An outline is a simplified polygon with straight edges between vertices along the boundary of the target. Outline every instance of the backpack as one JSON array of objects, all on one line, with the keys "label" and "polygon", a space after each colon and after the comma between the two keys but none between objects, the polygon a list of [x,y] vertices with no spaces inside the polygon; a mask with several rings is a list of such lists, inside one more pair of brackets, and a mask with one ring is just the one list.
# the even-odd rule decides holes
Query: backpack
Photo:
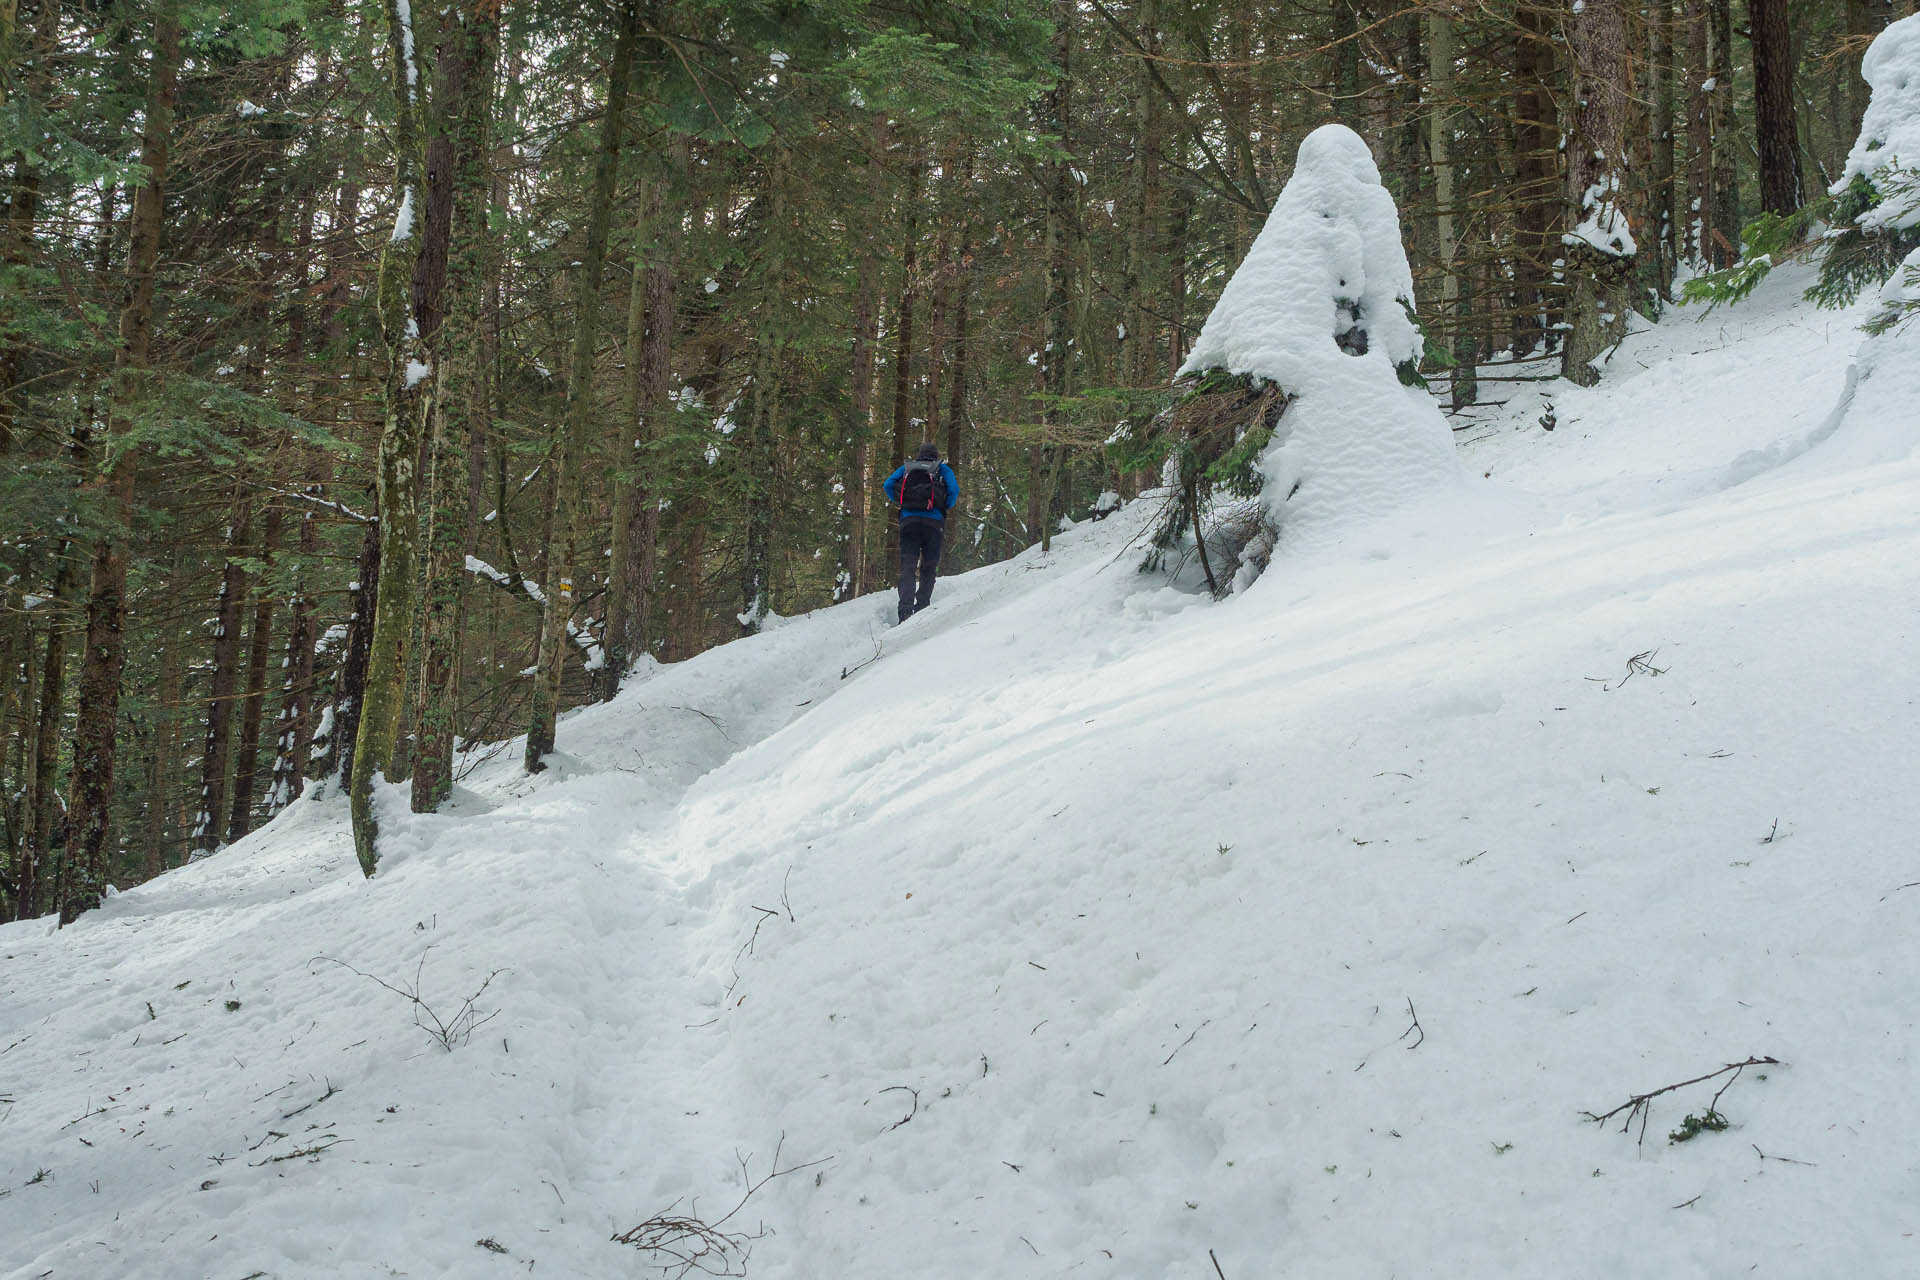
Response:
[{"label": "backpack", "polygon": [[916,460],[906,464],[906,470],[900,483],[900,504],[903,514],[922,512],[944,512],[948,504],[948,495],[941,462],[937,460],[932,461]]}]

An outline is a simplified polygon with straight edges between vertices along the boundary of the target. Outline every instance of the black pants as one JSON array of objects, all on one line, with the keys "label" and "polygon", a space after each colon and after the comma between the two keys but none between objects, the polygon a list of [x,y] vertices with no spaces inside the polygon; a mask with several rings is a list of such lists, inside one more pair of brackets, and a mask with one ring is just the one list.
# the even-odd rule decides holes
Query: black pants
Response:
[{"label": "black pants", "polygon": [[899,534],[901,562],[898,584],[899,599],[898,618],[903,621],[916,612],[927,607],[930,601],[944,537],[944,527],[941,521],[915,517],[901,520]]}]

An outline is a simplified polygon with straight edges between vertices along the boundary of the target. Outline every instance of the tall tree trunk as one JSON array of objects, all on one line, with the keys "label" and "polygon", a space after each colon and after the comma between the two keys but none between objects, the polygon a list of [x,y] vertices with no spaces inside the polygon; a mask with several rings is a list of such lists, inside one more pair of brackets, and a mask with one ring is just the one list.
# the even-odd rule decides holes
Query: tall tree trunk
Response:
[{"label": "tall tree trunk", "polygon": [[[847,490],[844,500],[840,583],[836,598],[863,595],[869,587],[868,530],[871,508],[869,476],[872,469],[872,444],[881,280],[879,243],[870,229],[861,234],[853,315],[850,404],[842,462]],[[884,195],[885,159],[888,133],[884,115],[875,115],[866,154],[868,207],[878,210]]]},{"label": "tall tree trunk", "polygon": [[[272,647],[272,622],[276,604],[269,584],[262,581],[256,595],[246,674],[245,695],[239,708],[240,726],[226,834],[228,843],[240,840],[251,828],[266,686],[267,659]],[[261,561],[270,565],[276,552],[282,516],[279,506],[267,509],[261,543]]]},{"label": "tall tree trunk", "polygon": [[224,563],[222,567],[211,656],[206,739],[201,759],[200,803],[191,840],[199,854],[211,853],[220,847],[231,760],[234,701],[240,685],[240,655],[248,577],[241,561],[251,553],[252,494],[236,483],[232,501]]},{"label": "tall tree trunk", "polygon": [[1801,188],[1800,151],[1795,137],[1794,64],[1787,0],[1749,0],[1750,27],[1755,79],[1756,125],[1762,209],[1783,216],[1799,208]]},{"label": "tall tree trunk", "polygon": [[1647,60],[1651,82],[1649,97],[1652,121],[1649,137],[1651,150],[1649,215],[1651,227],[1657,231],[1652,253],[1644,256],[1643,276],[1662,301],[1671,301],[1681,221],[1676,215],[1677,204],[1675,110],[1675,0],[1655,0],[1648,8]]},{"label": "tall tree trunk", "polygon": [[[650,651],[650,626],[659,533],[659,497],[649,475],[655,465],[652,452],[669,409],[674,308],[674,271],[668,252],[668,184],[664,174],[645,179],[636,227],[627,330],[627,374],[622,415],[632,434],[615,442],[616,455],[625,461],[616,467],[612,549],[604,638],[606,657],[600,679],[602,699],[612,699],[634,660]],[[675,143],[675,175],[683,183],[690,151],[684,136]]]},{"label": "tall tree trunk", "polygon": [[416,745],[412,760],[411,809],[432,812],[451,793],[456,718],[461,696],[460,648],[465,614],[466,560],[476,541],[479,515],[468,457],[487,414],[485,350],[481,332],[485,315],[485,260],[488,250],[490,116],[499,16],[498,6],[486,5],[476,14],[442,32],[436,81],[439,102],[426,148],[428,239],[438,236],[444,218],[448,246],[447,319],[431,337],[438,385],[429,402],[426,557],[421,614],[420,663],[415,705]]},{"label": "tall tree trunk", "polygon": [[[318,549],[315,514],[310,510],[301,513],[296,542],[297,565],[290,605],[290,619],[283,668],[285,672],[275,724],[275,754],[267,807],[270,814],[286,808],[305,791],[305,766],[312,739],[312,701],[315,666],[315,602],[307,587],[307,574]],[[306,491],[313,495],[320,487],[310,483]]]},{"label": "tall tree trunk", "polygon": [[[178,790],[178,754],[182,669],[178,627],[166,624],[162,629],[158,660],[160,677],[146,790],[146,805],[141,843],[144,857],[144,875],[150,879],[170,866],[169,813]],[[168,582],[179,583],[185,563],[183,547],[175,546]]]},{"label": "tall tree trunk", "polygon": [[[40,871],[50,864],[57,799],[55,785],[64,708],[67,661],[67,621],[63,616],[78,592],[81,549],[69,542],[62,545],[52,599],[40,607],[48,615],[48,630],[32,744],[25,837],[16,876],[16,915],[19,920],[36,917],[41,890]],[[74,833],[69,825],[69,849]]]},{"label": "tall tree trunk", "polygon": [[933,202],[936,213],[936,231],[930,278],[931,285],[926,344],[927,353],[924,382],[925,410],[921,439],[938,441],[942,411],[941,394],[947,356],[949,310],[955,272],[952,257],[955,224],[966,216],[966,196],[957,179],[960,146],[956,144],[944,148],[938,168],[940,198]]},{"label": "tall tree trunk", "polygon": [[1431,98],[1428,114],[1428,149],[1434,178],[1436,258],[1440,287],[1440,323],[1453,331],[1451,346],[1456,362],[1450,377],[1453,407],[1457,409],[1474,403],[1477,398],[1476,363],[1469,318],[1463,305],[1466,294],[1462,287],[1464,269],[1455,222],[1456,200],[1451,117],[1455,58],[1455,19],[1452,13],[1435,7],[1424,14]]},{"label": "tall tree trunk", "polygon": [[145,389],[144,374],[149,365],[156,269],[163,225],[163,202],[180,58],[180,28],[172,7],[164,5],[156,17],[149,92],[143,127],[140,165],[147,179],[136,195],[131,217],[129,257],[109,418],[110,461],[101,480],[112,527],[96,543],[88,605],[87,639],[80,678],[67,839],[58,895],[62,924],[98,903],[105,863],[111,845],[120,686],[125,657],[123,633],[129,540],[137,470],[135,450],[111,447],[133,433],[137,400]]},{"label": "tall tree trunk", "polygon": [[1513,352],[1523,358],[1541,349],[1552,350],[1558,317],[1554,313],[1557,296],[1551,286],[1551,263],[1560,257],[1560,247],[1552,234],[1564,193],[1558,178],[1556,150],[1560,127],[1552,84],[1556,76],[1556,42],[1547,17],[1537,2],[1524,2],[1517,7],[1515,116],[1516,185]]},{"label": "tall tree trunk", "polygon": [[332,717],[325,751],[314,763],[309,778],[336,778],[342,786],[350,789],[371,655],[375,621],[376,590],[380,575],[382,536],[378,519],[365,527],[349,595],[351,603],[347,631],[333,681]]},{"label": "tall tree trunk", "polygon": [[[959,281],[955,296],[952,340],[953,360],[949,380],[946,418],[946,458],[958,481],[963,495],[968,492],[967,461],[971,451],[965,428],[968,378],[973,265],[970,239],[963,239],[959,268]],[[970,559],[967,548],[959,543],[957,536],[963,519],[976,524],[979,516],[955,515],[956,507],[948,512],[948,572],[955,572]],[[984,508],[976,505],[976,513]]]},{"label": "tall tree trunk", "polygon": [[539,772],[554,744],[555,724],[574,596],[573,579],[584,464],[590,446],[593,376],[598,333],[598,304],[636,42],[642,29],[638,0],[623,0],[609,81],[607,103],[589,205],[587,233],[574,298],[575,325],[564,422],[556,453],[554,520],[546,558],[545,605],[533,680],[532,704],[524,760],[527,772]]},{"label": "tall tree trunk", "polygon": [[767,479],[778,473],[775,444],[786,327],[781,311],[784,304],[786,247],[794,234],[788,223],[787,157],[783,148],[775,146],[766,164],[768,219],[765,228],[758,325],[751,387],[750,416],[742,447],[741,467],[753,479],[747,489],[746,542],[740,589],[741,610],[738,616],[742,634],[756,634],[773,605],[771,510],[776,491]]},{"label": "tall tree trunk", "polygon": [[[423,402],[431,392],[428,336],[439,307],[423,308],[422,287],[443,283],[432,279],[435,250],[426,246],[418,224],[426,211],[419,190],[422,91],[408,0],[385,0],[392,86],[395,101],[394,160],[395,225],[381,256],[376,285],[378,315],[388,363],[383,389],[383,425],[377,458],[376,489],[379,518],[379,574],[372,586],[372,629],[348,787],[356,853],[365,876],[376,870],[378,826],[371,794],[376,774],[389,769],[404,708],[408,650],[415,624],[420,449]],[[437,262],[444,273],[445,255],[441,245]]]},{"label": "tall tree trunk", "polygon": [[[905,191],[901,255],[901,284],[895,316],[895,348],[891,372],[893,382],[891,456],[883,465],[888,471],[906,458],[916,442],[910,439],[911,396],[915,314],[918,298],[917,288],[919,217],[923,168],[919,141],[909,143],[912,151]],[[898,519],[888,518],[886,544],[888,565],[897,565],[900,556]]]},{"label": "tall tree trunk", "polygon": [[[14,92],[37,98],[45,93],[51,57],[57,50],[61,5],[59,0],[39,0],[38,19],[31,35],[22,41],[15,0],[0,0],[0,66],[11,68],[11,75],[0,76],[0,107],[5,105],[9,78],[18,84]],[[17,149],[11,157],[12,174],[5,223],[0,225],[0,273],[22,272],[33,259],[43,166],[39,157]],[[7,336],[0,344],[0,458],[10,452],[17,406],[16,399],[29,345],[13,321],[10,291],[0,291],[0,333]]]},{"label": "tall tree trunk", "polygon": [[[643,382],[641,401],[646,413],[644,438],[650,443],[661,437],[672,412],[672,344],[677,325],[675,272],[671,257],[663,249],[657,249],[648,273],[647,325],[640,354]],[[638,513],[631,608],[633,622],[630,631],[633,656],[648,653],[654,648],[653,616],[659,571],[661,502],[657,483],[641,485],[636,494]],[[690,182],[692,168],[689,141],[681,135],[672,146],[675,178],[683,191]]]},{"label": "tall tree trunk", "polygon": [[1685,70],[1687,77],[1687,127],[1689,164],[1687,172],[1685,217],[1682,232],[1680,254],[1687,261],[1698,264],[1707,260],[1707,230],[1710,225],[1713,197],[1713,98],[1710,83],[1708,0],[1685,0]]},{"label": "tall tree trunk", "polygon": [[1622,338],[1626,330],[1636,246],[1625,203],[1626,175],[1622,173],[1630,90],[1625,16],[1621,0],[1587,0],[1583,9],[1571,18],[1572,53],[1575,76],[1575,119],[1569,139],[1568,210],[1576,228],[1567,236],[1566,261],[1571,290],[1562,374],[1579,385],[1592,385],[1600,377],[1592,363]]},{"label": "tall tree trunk", "polygon": [[1731,0],[1708,0],[1711,42],[1713,122],[1712,195],[1709,232],[1710,260],[1717,268],[1730,265],[1739,257],[1742,222],[1736,164],[1739,149],[1734,108],[1734,69]]},{"label": "tall tree trunk", "polygon": [[[1151,265],[1162,249],[1157,225],[1161,214],[1161,97],[1152,82],[1149,58],[1159,51],[1157,0],[1141,0],[1136,14],[1142,51],[1130,87],[1134,139],[1129,188],[1132,199],[1129,212],[1126,267],[1123,279],[1124,335],[1121,340],[1125,383],[1142,388],[1158,383]],[[1358,42],[1350,40],[1338,47],[1343,57],[1353,55]],[[1336,10],[1351,19],[1351,8],[1341,0],[1336,0]]]},{"label": "tall tree trunk", "polygon": [[[1047,402],[1042,415],[1048,439],[1037,462],[1045,475],[1030,477],[1041,489],[1038,517],[1040,543],[1043,554],[1050,551],[1052,524],[1051,510],[1065,446],[1057,437],[1067,421],[1063,402],[1072,387],[1074,353],[1074,248],[1076,225],[1076,184],[1072,158],[1072,52],[1074,36],[1074,0],[1054,0],[1056,31],[1053,55],[1058,79],[1045,95],[1045,127],[1058,138],[1062,155],[1050,165],[1045,236],[1046,269],[1045,338],[1042,366]],[[1251,179],[1251,152],[1243,150],[1243,178]]]},{"label": "tall tree trunk", "polygon": [[[289,621],[279,705],[274,722],[274,752],[266,803],[269,817],[293,802],[304,789],[304,764],[311,734],[311,686],[314,670],[314,600],[308,589],[308,576],[318,549],[315,510],[310,503],[300,510],[289,596]],[[310,190],[303,201],[295,236],[294,293],[287,306],[286,362],[296,370],[311,369],[312,347],[307,299],[312,285],[313,235],[316,211],[314,193]],[[312,450],[302,481],[307,498],[321,498],[328,465],[321,450]],[[323,375],[309,378],[309,415],[316,421],[325,420],[329,380]]]}]

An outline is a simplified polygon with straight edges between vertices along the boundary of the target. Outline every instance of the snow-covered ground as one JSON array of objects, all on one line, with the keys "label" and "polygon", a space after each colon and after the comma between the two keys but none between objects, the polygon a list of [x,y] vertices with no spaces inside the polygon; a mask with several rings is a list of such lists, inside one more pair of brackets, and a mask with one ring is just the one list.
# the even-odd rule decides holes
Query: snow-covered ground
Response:
[{"label": "snow-covered ground", "polygon": [[[755,1236],[745,1272],[774,1280],[1020,1277],[1795,1277],[1920,1275],[1920,835],[1920,636],[1920,407],[1881,404],[1873,466],[1832,448],[1858,319],[1800,303],[1805,270],[1782,268],[1745,307],[1676,315],[1620,347],[1600,388],[1497,386],[1460,441],[1473,484],[1309,552],[1285,553],[1248,593],[1216,606],[1133,572],[1143,503],[1010,562],[942,582],[931,610],[891,631],[884,596],[821,612],[669,668],[562,722],[557,767],[529,780],[511,746],[471,769],[448,815],[389,815],[381,874],[359,878],[339,799],[308,800],[236,847],[129,892],[63,932],[42,921],[0,929],[0,1277],[672,1276],[675,1259],[609,1239],[665,1210],[714,1222],[760,1185],[723,1230]],[[418,1027],[405,986],[445,1020],[492,974],[449,1053]],[[1583,1116],[1755,1056],[1779,1059],[1667,1093],[1601,1127]],[[1668,1141],[1719,1089],[1726,1129]]]}]

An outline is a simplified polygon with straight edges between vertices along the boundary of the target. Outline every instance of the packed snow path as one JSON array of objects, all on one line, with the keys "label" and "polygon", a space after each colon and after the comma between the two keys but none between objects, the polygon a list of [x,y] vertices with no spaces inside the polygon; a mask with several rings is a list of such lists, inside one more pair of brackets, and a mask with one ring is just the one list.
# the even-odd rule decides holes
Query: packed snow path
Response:
[{"label": "packed snow path", "polygon": [[[229,851],[124,894],[65,932],[41,921],[0,930],[0,1277],[648,1276],[664,1262],[608,1239],[666,1207],[717,1219],[772,1165],[825,1161],[765,1184],[729,1226],[754,1234],[749,1275],[793,1279],[1016,1276],[1264,1277],[1901,1275],[1920,1269],[1920,1101],[1912,1089],[1920,959],[1915,613],[1920,596],[1920,464],[1822,467],[1820,448],[1758,470],[1742,457],[1807,438],[1838,399],[1857,334],[1794,299],[1805,278],[1784,270],[1748,308],[1672,320],[1620,348],[1644,366],[1585,393],[1556,385],[1550,437],[1528,391],[1462,434],[1475,487],[1276,566],[1246,596],[1216,607],[1132,573],[1139,508],[1063,535],[1055,549],[940,583],[933,610],[889,631],[890,597],[866,598],[651,674],[611,704],[567,716],[550,773],[523,778],[512,745],[470,771],[448,815],[388,815],[388,858],[373,882],[358,878],[338,799],[308,801]],[[1718,1103],[1731,1128],[1667,1141],[1728,1077],[1652,1099],[1645,1140],[1581,1118],[1753,1054],[1785,1064],[1744,1070]],[[444,1019],[496,969],[472,1033],[449,1054],[415,1026],[409,1002],[343,966],[420,992]]]}]

